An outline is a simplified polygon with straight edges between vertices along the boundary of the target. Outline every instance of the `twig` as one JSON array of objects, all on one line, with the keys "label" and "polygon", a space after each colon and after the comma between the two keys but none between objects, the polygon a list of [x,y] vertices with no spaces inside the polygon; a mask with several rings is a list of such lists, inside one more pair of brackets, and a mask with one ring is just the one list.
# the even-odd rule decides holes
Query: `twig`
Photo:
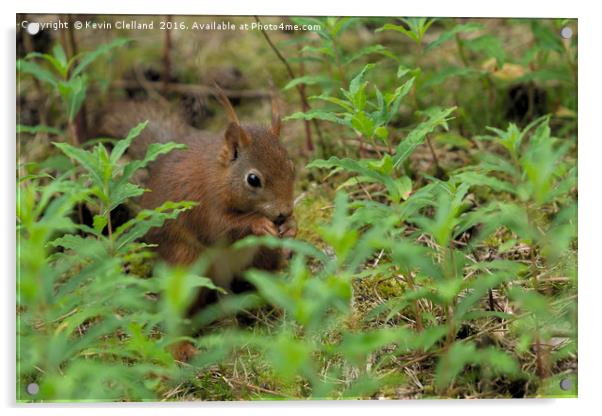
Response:
[{"label": "twig", "polygon": [[[286,59],[278,49],[262,27],[261,32],[270,47],[274,52],[285,67],[290,79],[292,80],[296,78],[296,76],[292,68]],[[298,84],[296,88],[299,94],[302,104],[303,111],[306,112],[310,109],[310,106],[306,96],[304,84]],[[313,151],[314,149],[313,141],[311,135],[311,131],[309,128],[309,121],[305,119],[306,131],[306,146],[309,151]],[[313,124],[320,139],[322,141],[321,133],[316,120],[313,120]],[[258,16],[254,16],[257,23],[261,26],[261,22]]]},{"label": "twig", "polygon": [[230,379],[230,382],[232,382],[237,385],[249,388],[253,390],[269,394],[280,397],[288,397],[285,395],[277,392],[260,386],[258,386],[245,382],[234,379]]},{"label": "twig", "polygon": [[363,150],[380,154],[389,152],[389,149],[386,147],[377,145],[369,144],[357,139],[343,139],[343,142],[347,145],[358,147],[363,147]]},{"label": "twig", "polygon": [[426,140],[432,156],[436,167],[437,173],[443,172],[443,171],[440,165],[433,146],[431,140],[429,136],[427,134]]},{"label": "twig", "polygon": [[[167,92],[173,92],[190,94],[194,94],[202,96],[214,96],[214,87],[198,84],[168,83],[166,86],[163,82],[153,81],[146,81],[143,86],[138,81],[119,80],[112,83],[112,86],[116,88],[131,88],[142,87],[154,90],[161,90],[166,87]],[[267,98],[271,96],[270,90],[237,90],[225,89],[223,91],[226,96],[233,98]]]},{"label": "twig", "polygon": [[[303,120],[306,136],[306,146],[309,150],[313,150],[313,142],[310,124],[309,120]],[[302,99],[302,109],[304,113],[310,110],[309,104],[305,98],[306,96],[306,84],[299,84],[298,87],[299,94]],[[300,71],[300,75],[302,78],[305,74],[305,67],[304,63],[302,59],[300,59],[300,66],[299,64]],[[300,48],[298,48],[298,53],[300,58],[302,58],[302,52]]]}]

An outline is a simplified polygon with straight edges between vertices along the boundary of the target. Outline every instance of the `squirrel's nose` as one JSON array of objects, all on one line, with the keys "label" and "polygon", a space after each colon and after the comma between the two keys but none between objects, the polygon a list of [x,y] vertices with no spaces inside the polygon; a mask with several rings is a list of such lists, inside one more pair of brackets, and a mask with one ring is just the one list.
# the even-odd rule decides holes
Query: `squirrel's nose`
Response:
[{"label": "squirrel's nose", "polygon": [[276,219],[274,221],[275,224],[279,226],[283,224],[287,219],[290,215],[291,214],[286,214],[280,213]]}]

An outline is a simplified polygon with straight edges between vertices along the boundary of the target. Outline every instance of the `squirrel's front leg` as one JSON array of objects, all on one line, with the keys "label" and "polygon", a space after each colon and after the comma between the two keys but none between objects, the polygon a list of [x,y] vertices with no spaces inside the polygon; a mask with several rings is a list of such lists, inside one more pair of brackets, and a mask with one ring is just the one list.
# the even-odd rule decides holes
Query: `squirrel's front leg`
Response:
[{"label": "squirrel's front leg", "polygon": [[274,236],[279,236],[279,231],[275,224],[270,220],[266,217],[259,217],[251,222],[250,229],[252,234],[258,236],[265,236],[269,235]]},{"label": "squirrel's front leg", "polygon": [[228,235],[232,242],[243,238],[249,235],[264,236],[268,235],[277,236],[279,235],[277,226],[270,220],[266,217],[258,214],[246,215],[235,215],[231,214],[228,218],[227,222],[229,225]]}]

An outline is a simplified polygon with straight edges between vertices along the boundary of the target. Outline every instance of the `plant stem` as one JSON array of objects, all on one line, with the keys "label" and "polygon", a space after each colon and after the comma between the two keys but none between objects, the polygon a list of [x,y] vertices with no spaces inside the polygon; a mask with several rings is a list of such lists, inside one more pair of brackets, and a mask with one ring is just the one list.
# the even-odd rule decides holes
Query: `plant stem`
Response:
[{"label": "plant stem", "polygon": [[[291,80],[296,78],[294,71],[286,59],[278,49],[262,27],[261,31],[268,44],[283,64],[284,65]],[[304,85],[298,84],[296,88],[299,94],[302,104],[303,111],[305,112],[309,110],[310,106],[306,96]],[[307,150],[313,153],[314,147],[311,135],[311,131],[306,125],[306,142]],[[320,140],[322,141],[321,132],[315,119],[313,123]],[[262,24],[258,17],[259,16],[254,16],[257,23]],[[305,123],[308,123],[307,119]]]},{"label": "plant stem", "polygon": [[459,55],[461,59],[461,60],[465,67],[469,67],[469,62],[466,56],[464,45],[458,33],[455,36],[456,43],[458,50]]},{"label": "plant stem", "polygon": [[440,165],[433,146],[429,135],[427,135],[426,138],[427,143],[431,153],[437,172],[438,173],[444,172]]},{"label": "plant stem", "polygon": [[110,212],[107,208],[106,216],[107,222],[107,228],[109,240],[111,241],[111,246],[112,244],[112,236],[113,232],[112,228],[112,224]]},{"label": "plant stem", "polygon": [[68,127],[69,133],[71,140],[71,144],[74,146],[79,146],[79,139],[76,126],[73,120],[68,121]]},{"label": "plant stem", "polygon": [[348,89],[348,81],[346,77],[344,69],[341,62],[340,57],[338,45],[335,38],[333,37],[332,41],[333,45],[333,49],[335,54],[335,60],[341,81],[345,89]]}]

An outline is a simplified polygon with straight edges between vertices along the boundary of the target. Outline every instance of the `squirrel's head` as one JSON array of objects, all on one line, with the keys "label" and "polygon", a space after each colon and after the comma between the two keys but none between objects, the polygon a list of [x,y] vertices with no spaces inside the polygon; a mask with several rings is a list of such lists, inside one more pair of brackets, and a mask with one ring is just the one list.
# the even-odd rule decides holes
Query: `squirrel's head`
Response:
[{"label": "squirrel's head", "polygon": [[245,213],[255,212],[264,215],[278,225],[282,223],[293,213],[293,189],[295,173],[294,165],[280,139],[280,129],[281,123],[275,97],[272,101],[272,123],[270,127],[251,125],[241,125],[232,107],[222,91],[218,89],[218,98],[222,103],[227,111],[230,122],[224,133],[224,143],[219,158],[219,162],[226,171],[226,181],[223,185],[229,188],[228,194],[229,199],[228,204],[238,211]]}]

